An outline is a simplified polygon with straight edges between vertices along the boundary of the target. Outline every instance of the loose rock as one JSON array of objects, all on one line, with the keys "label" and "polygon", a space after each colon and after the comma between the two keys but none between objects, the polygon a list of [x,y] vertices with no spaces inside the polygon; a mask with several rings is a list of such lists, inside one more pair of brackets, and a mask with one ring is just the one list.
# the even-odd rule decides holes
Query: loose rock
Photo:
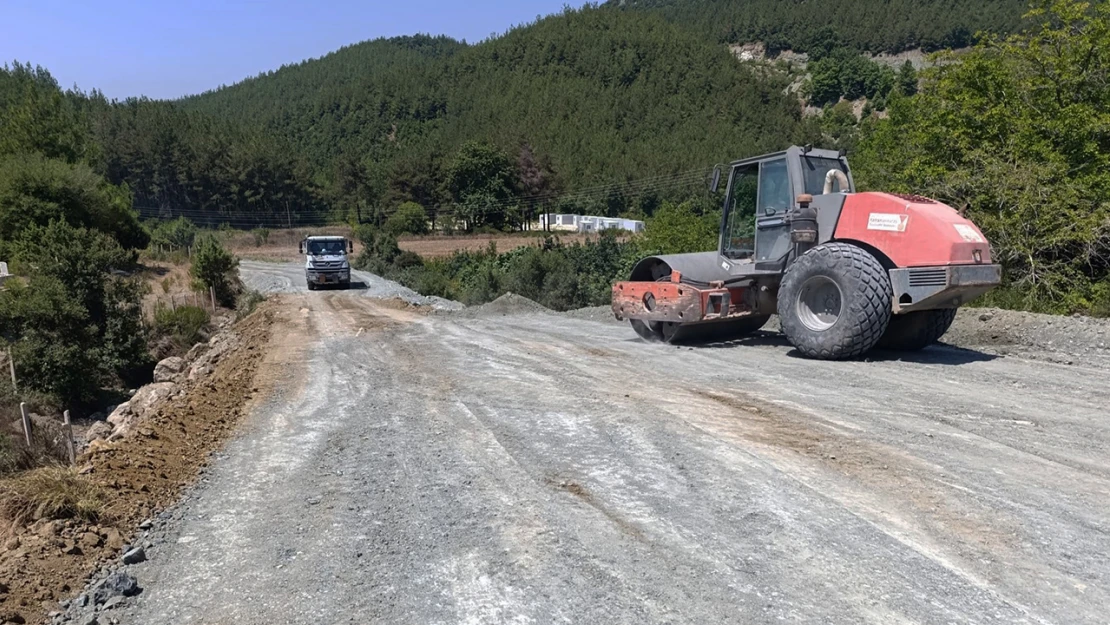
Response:
[{"label": "loose rock", "polygon": [[87,429],[85,436],[87,441],[100,440],[107,439],[111,434],[114,428],[111,424],[105,421],[97,421]]},{"label": "loose rock", "polygon": [[122,559],[124,564],[137,564],[145,561],[146,557],[144,549],[141,547],[137,547],[128,551],[124,554]]},{"label": "loose rock", "polygon": [[98,605],[103,604],[113,597],[121,596],[125,597],[137,595],[140,590],[135,577],[123,572],[118,571],[112,573],[104,580],[96,586],[92,596],[93,602]]},{"label": "loose rock", "polygon": [[154,382],[158,383],[173,382],[177,377],[186,368],[186,362],[184,358],[178,357],[170,357],[161,361],[156,365],[154,373]]}]

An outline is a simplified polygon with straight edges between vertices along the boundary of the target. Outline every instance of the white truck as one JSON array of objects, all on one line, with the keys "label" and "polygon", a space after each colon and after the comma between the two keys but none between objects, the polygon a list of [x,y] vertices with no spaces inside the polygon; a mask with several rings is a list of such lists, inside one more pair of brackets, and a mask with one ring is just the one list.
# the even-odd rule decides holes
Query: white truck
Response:
[{"label": "white truck", "polygon": [[316,290],[319,286],[334,285],[344,288],[350,288],[351,271],[348,254],[353,252],[353,243],[344,237],[338,236],[308,236],[300,243],[300,252],[306,255],[305,271],[308,290]]},{"label": "white truck", "polygon": [[0,262],[0,287],[7,279],[11,277],[8,271],[8,266],[6,262]]}]

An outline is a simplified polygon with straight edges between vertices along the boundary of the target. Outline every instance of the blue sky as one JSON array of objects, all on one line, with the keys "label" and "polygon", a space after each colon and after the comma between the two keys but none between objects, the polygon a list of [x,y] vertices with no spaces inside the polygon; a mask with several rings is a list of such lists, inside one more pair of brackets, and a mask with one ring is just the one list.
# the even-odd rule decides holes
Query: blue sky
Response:
[{"label": "blue sky", "polygon": [[229,84],[288,63],[319,56],[343,46],[372,38],[419,33],[443,34],[473,42],[561,9],[567,4],[581,6],[583,0],[477,0],[397,0],[393,1],[319,0],[4,0],[0,30],[0,64],[16,60],[46,67],[63,87],[98,88],[111,98],[145,95],[156,98],[173,98]]}]

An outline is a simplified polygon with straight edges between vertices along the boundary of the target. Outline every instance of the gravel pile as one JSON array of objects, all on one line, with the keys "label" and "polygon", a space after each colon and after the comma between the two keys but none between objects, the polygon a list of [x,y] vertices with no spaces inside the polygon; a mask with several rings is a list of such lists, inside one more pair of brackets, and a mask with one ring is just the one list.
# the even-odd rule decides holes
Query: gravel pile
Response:
[{"label": "gravel pile", "polygon": [[1079,316],[1057,316],[989,308],[962,308],[952,327],[942,340],[948,344],[966,347],[982,347],[1005,348],[1009,346],[1064,352],[1075,354],[1110,354],[1110,319],[1101,319]]},{"label": "gravel pile", "polygon": [[619,321],[614,317],[611,306],[597,306],[578,309],[565,312],[560,314],[566,317],[576,319],[623,325],[628,323],[625,321]]},{"label": "gravel pile", "polygon": [[436,310],[449,311],[460,310],[464,308],[461,303],[436,296],[424,296],[413,290],[398,283],[367,272],[355,270],[352,274],[352,280],[361,282],[366,288],[360,293],[364,296],[379,299],[399,299],[414,305],[431,307]]},{"label": "gravel pile", "polygon": [[551,310],[536,302],[525,297],[509,292],[488,303],[463,309],[458,315],[466,318],[487,317],[544,313],[551,313]]}]

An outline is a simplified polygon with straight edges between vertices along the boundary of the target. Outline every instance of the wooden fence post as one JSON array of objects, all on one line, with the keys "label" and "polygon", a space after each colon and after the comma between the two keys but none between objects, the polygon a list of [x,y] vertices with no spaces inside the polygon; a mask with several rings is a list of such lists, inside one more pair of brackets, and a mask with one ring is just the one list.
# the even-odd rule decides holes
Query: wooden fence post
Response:
[{"label": "wooden fence post", "polygon": [[71,465],[75,464],[75,444],[73,434],[72,424],[70,418],[70,413],[67,409],[63,414],[63,418],[68,456],[70,464]]},{"label": "wooden fence post", "polygon": [[13,387],[13,390],[18,390],[17,381],[16,370],[10,346],[7,349],[7,356],[8,360],[11,379]]},{"label": "wooden fence post", "polygon": [[32,424],[26,407],[26,403],[22,402],[20,404],[20,408],[22,420],[22,424],[24,431],[26,444],[29,449],[32,445]]},{"label": "wooden fence post", "polygon": [[174,295],[172,294],[171,293],[170,298],[171,312],[176,312],[175,299]]},{"label": "wooden fence post", "polygon": [[216,296],[214,286],[210,287],[210,292],[212,311],[214,315],[217,311],[216,300]]}]

